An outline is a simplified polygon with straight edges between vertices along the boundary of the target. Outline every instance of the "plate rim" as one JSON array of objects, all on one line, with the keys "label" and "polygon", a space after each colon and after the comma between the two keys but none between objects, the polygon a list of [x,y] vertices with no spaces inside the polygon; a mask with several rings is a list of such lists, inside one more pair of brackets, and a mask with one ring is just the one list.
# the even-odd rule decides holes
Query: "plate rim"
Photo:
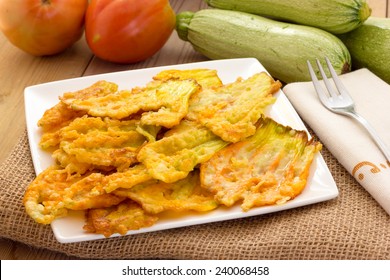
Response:
[{"label": "plate rim", "polygon": [[[167,69],[191,69],[203,67],[212,68],[218,68],[222,65],[231,65],[237,63],[250,65],[247,67],[253,67],[257,70],[268,72],[260,62],[254,58],[237,58],[231,59],[212,60],[153,67],[120,71],[59,80],[34,85],[26,87],[24,91],[25,111],[28,140],[35,172],[37,175],[42,169],[38,157],[43,151],[39,151],[36,146],[36,134],[39,129],[36,124],[34,126],[28,119],[31,115],[31,93],[41,89],[60,86],[69,83],[79,82],[91,84],[91,81],[102,79],[109,80],[110,77],[116,77],[124,75],[133,75],[159,71]],[[329,180],[326,184],[329,185],[327,191],[322,194],[301,203],[294,203],[301,195],[294,199],[282,205],[274,205],[261,207],[245,212],[241,211],[240,213],[233,212],[221,218],[216,218],[212,215],[207,218],[203,218],[204,222],[200,222],[196,219],[183,222],[173,222],[173,224],[164,227],[164,224],[157,227],[158,223],[153,226],[134,231],[129,231],[125,236],[144,233],[202,224],[211,223],[260,215],[277,212],[300,207],[333,199],[339,195],[339,191],[332,175],[320,151],[313,161],[311,169],[321,167],[325,177]],[[59,224],[65,218],[61,218],[55,220],[51,225],[52,230],[57,241],[61,243],[69,243],[102,239],[106,238],[100,234],[95,234],[85,233],[77,237],[70,237],[64,235]],[[282,100],[289,107],[290,112],[295,118],[294,122],[300,125],[297,129],[305,130],[310,135],[308,130],[295,109],[280,88],[277,99]],[[108,238],[113,238],[123,236],[118,234],[114,234]],[[311,170],[311,176],[316,176],[316,170]],[[242,76],[236,73],[236,78]],[[64,91],[56,96],[61,95]]]}]

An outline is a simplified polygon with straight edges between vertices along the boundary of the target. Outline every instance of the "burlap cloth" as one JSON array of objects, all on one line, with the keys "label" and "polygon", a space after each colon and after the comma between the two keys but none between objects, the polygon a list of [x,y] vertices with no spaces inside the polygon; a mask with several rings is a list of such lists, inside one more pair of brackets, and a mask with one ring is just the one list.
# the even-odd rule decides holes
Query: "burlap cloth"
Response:
[{"label": "burlap cloth", "polygon": [[26,215],[22,203],[22,198],[26,187],[35,176],[28,144],[27,133],[23,133],[7,160],[0,165],[0,236],[37,247],[62,252],[70,256],[92,259],[269,259],[277,260],[290,259],[390,259],[390,218],[371,196],[361,187],[324,147],[322,153],[337,183],[340,193],[337,198],[329,201],[276,213],[253,217],[136,235],[85,242],[61,244],[56,241],[50,226],[39,225]]}]

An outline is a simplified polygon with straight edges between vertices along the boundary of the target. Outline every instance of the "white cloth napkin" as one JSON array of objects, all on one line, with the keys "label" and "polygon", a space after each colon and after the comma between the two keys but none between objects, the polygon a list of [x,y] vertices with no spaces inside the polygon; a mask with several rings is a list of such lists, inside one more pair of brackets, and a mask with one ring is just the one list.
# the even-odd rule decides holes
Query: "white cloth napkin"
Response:
[{"label": "white cloth napkin", "polygon": [[[301,117],[311,128],[327,148],[348,171],[372,196],[385,210],[390,215],[390,164],[383,155],[364,128],[355,120],[349,117],[333,113],[324,107],[320,101],[311,82],[301,82],[288,84],[282,89]],[[362,69],[339,76],[355,102],[355,109],[361,115],[375,128],[385,144],[390,148],[390,86],[367,69]]]}]

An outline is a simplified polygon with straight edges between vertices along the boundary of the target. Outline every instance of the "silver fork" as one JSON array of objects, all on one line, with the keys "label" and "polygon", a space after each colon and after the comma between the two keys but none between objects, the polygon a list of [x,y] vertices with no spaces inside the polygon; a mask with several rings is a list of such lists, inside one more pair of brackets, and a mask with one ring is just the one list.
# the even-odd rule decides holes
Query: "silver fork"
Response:
[{"label": "silver fork", "polygon": [[319,69],[324,82],[327,89],[327,94],[322,88],[312,67],[310,62],[308,60],[307,62],[312,81],[316,91],[323,105],[331,111],[340,114],[352,117],[356,120],[367,130],[370,135],[382,152],[389,163],[390,161],[390,150],[386,147],[385,143],[381,140],[374,128],[369,124],[367,120],[357,113],[355,111],[354,106],[354,102],[346,89],[338,77],[327,56],[325,59],[335,85],[337,89],[337,92],[329,81],[318,59],[316,61],[317,65]]}]

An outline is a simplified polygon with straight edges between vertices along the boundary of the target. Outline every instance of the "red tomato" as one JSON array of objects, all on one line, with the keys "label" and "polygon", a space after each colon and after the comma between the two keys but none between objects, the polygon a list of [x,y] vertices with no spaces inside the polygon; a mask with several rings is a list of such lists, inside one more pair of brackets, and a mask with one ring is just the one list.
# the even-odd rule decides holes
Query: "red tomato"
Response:
[{"label": "red tomato", "polygon": [[91,0],[87,10],[86,17],[85,33],[87,42],[93,53],[98,57],[105,60],[117,63],[135,63],[146,59],[150,57],[160,50],[170,36],[175,26],[176,16],[168,0]]},{"label": "red tomato", "polygon": [[36,56],[51,55],[56,54],[63,51],[80,39],[84,30],[84,19],[86,10],[89,0],[0,0],[0,29],[11,43],[26,52]]}]

